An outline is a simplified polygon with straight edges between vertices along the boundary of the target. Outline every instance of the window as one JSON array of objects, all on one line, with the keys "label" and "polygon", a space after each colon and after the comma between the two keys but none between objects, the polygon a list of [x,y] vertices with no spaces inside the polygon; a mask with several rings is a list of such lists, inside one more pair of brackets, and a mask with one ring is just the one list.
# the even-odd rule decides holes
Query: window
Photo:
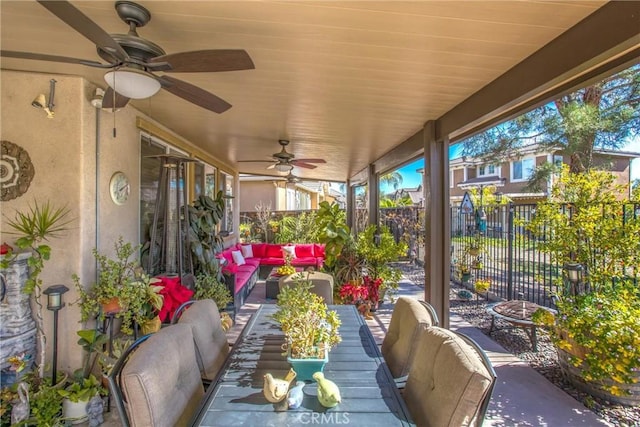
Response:
[{"label": "window", "polygon": [[535,168],[535,158],[525,158],[511,162],[511,182],[515,182],[524,181],[528,180],[532,175],[533,171]]},{"label": "window", "polygon": [[233,233],[233,190],[234,180],[232,175],[222,172],[220,174],[222,183],[224,186],[223,191],[226,197],[225,200],[225,204],[224,217],[222,222],[221,231],[225,231],[228,233]]},{"label": "window", "polygon": [[564,158],[562,155],[553,155],[553,162],[554,166],[559,167],[563,164]]},{"label": "window", "polygon": [[194,193],[196,198],[201,195],[205,195],[215,199],[217,190],[215,185],[216,179],[216,168],[204,162],[199,162],[194,165],[195,171]]},{"label": "window", "polygon": [[478,177],[487,176],[492,176],[497,175],[497,169],[495,165],[483,165],[478,167]]}]

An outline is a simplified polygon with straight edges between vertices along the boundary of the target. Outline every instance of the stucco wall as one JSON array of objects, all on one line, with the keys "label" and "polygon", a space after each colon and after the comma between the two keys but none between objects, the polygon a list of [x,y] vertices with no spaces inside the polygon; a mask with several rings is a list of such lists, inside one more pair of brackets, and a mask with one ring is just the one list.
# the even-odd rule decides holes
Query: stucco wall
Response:
[{"label": "stucco wall", "polygon": [[[117,137],[113,136],[113,113],[94,109],[89,102],[95,87],[80,78],[65,76],[17,72],[2,70],[0,75],[1,91],[1,139],[10,141],[28,151],[35,169],[35,176],[27,192],[19,198],[2,203],[1,241],[12,244],[14,238],[7,234],[6,217],[12,218],[17,210],[25,210],[35,199],[39,203],[49,200],[57,206],[68,206],[73,221],[64,236],[51,240],[52,254],[41,277],[45,288],[54,284],[66,284],[71,290],[63,297],[68,303],[78,298],[71,279],[72,274],[78,274],[83,284],[90,285],[95,281],[95,261],[91,250],[97,247],[101,253],[113,254],[113,244],[120,235],[127,241],[138,243],[139,211],[139,131],[136,126],[136,116],[142,115],[130,106],[114,114]],[[79,308],[68,304],[59,314],[58,368],[71,371],[81,366],[82,350],[77,344],[76,330],[81,329]],[[115,171],[123,171],[129,178],[132,186],[129,200],[122,206],[115,205],[110,198],[109,181]],[[43,111],[30,106],[32,101],[39,93],[49,94],[49,81],[52,77],[56,79],[55,106],[55,117],[49,120]],[[51,359],[52,325],[52,313],[44,309],[45,328],[48,338],[47,358]],[[96,114],[100,115],[99,138],[96,138]]]}]

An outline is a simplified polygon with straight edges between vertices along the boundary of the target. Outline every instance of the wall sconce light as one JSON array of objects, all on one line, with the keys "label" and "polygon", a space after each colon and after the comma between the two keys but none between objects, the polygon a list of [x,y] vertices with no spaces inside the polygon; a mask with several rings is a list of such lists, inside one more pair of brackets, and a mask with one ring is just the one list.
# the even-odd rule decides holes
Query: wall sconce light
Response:
[{"label": "wall sconce light", "polygon": [[47,296],[47,309],[54,312],[53,335],[53,348],[52,371],[52,385],[56,385],[57,365],[57,348],[58,326],[58,311],[64,307],[62,299],[62,295],[70,289],[64,285],[53,285],[42,292]]},{"label": "wall sconce light", "polygon": [[49,102],[47,103],[46,99],[44,94],[40,94],[32,101],[31,106],[42,109],[47,113],[47,118],[54,118],[54,110],[53,112],[54,104],[55,86],[56,80],[51,78],[50,85]]}]

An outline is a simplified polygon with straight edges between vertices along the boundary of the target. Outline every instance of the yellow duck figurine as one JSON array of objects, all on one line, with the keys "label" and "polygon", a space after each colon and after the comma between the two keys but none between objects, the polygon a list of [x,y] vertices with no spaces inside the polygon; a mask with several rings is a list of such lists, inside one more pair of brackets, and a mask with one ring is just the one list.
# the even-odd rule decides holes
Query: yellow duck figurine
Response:
[{"label": "yellow duck figurine", "polygon": [[273,377],[270,373],[264,374],[264,379],[263,394],[268,401],[272,403],[278,403],[285,399],[289,390],[289,386],[296,377],[296,372],[291,368],[284,379],[273,378]]},{"label": "yellow duck figurine", "polygon": [[330,408],[334,407],[341,402],[341,398],[339,389],[337,385],[332,381],[325,378],[323,372],[317,372],[313,374],[313,378],[317,383],[317,387],[318,399],[321,404],[325,407]]}]

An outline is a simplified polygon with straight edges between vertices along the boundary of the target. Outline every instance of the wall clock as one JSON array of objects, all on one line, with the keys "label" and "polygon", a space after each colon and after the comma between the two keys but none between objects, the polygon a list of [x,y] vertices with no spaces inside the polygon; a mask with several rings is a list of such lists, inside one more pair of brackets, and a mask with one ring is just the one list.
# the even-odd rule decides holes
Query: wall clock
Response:
[{"label": "wall clock", "polygon": [[129,196],[130,192],[130,185],[128,177],[122,172],[118,171],[113,174],[110,181],[110,194],[112,199],[115,204],[119,205],[123,205],[127,200]]}]

